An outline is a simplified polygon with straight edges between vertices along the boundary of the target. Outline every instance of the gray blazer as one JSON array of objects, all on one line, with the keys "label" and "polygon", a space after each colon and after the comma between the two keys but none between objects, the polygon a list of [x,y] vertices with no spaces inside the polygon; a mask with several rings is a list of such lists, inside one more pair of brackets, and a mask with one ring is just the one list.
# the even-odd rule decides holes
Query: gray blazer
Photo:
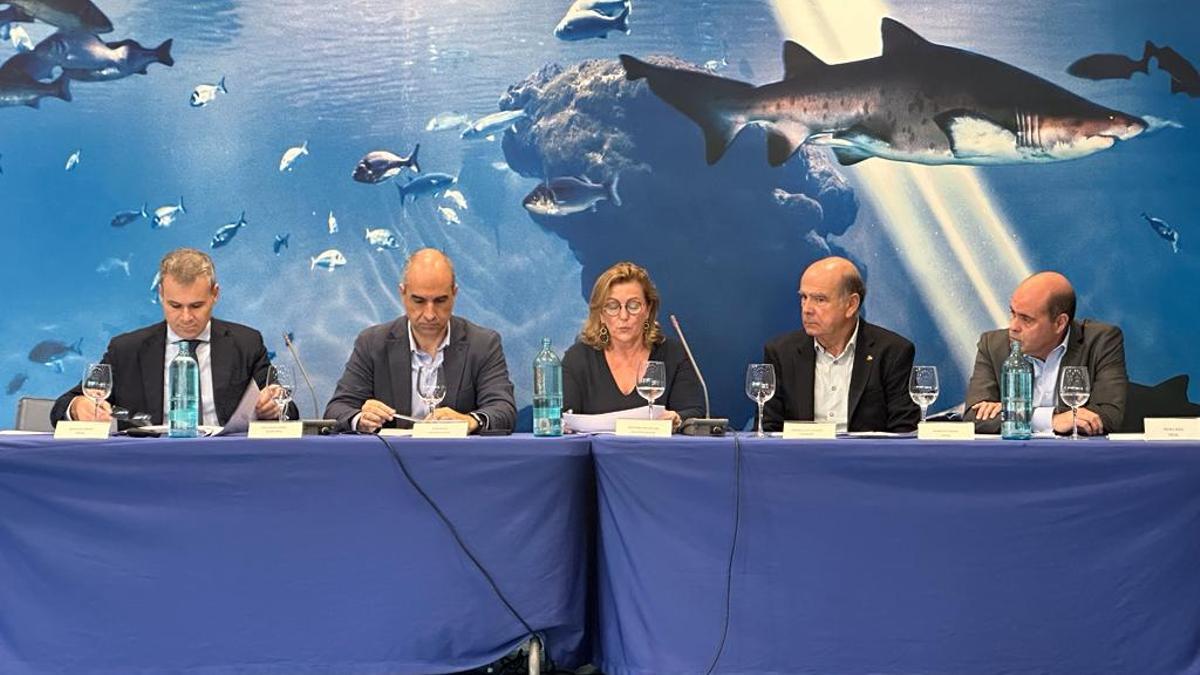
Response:
[{"label": "gray blazer", "polygon": [[[1090,320],[1072,322],[1068,346],[1059,367],[1081,365],[1088,367],[1091,381],[1091,394],[1088,402],[1084,407],[1100,415],[1106,433],[1119,429],[1124,417],[1128,384],[1122,332],[1118,327]],[[977,421],[971,407],[981,401],[1000,401],[1000,386],[1002,366],[1009,353],[1009,340],[1007,328],[985,332],[980,338],[974,370],[968,386],[964,419],[976,422],[976,430],[980,433],[1000,433],[1000,417],[984,421]],[[1071,409],[1060,401],[1057,381],[1055,387],[1055,414]]]},{"label": "gray blazer", "polygon": [[[411,410],[412,369],[407,317],[401,316],[393,321],[368,327],[358,335],[342,376],[324,414],[325,418],[336,419],[340,430],[351,431],[351,421],[368,399],[377,399],[403,413]],[[451,340],[445,351],[444,366],[448,391],[442,405],[462,413],[481,412],[487,416],[490,428],[513,429],[516,416],[513,387],[508,374],[500,337],[496,332],[452,315],[450,327]]]}]

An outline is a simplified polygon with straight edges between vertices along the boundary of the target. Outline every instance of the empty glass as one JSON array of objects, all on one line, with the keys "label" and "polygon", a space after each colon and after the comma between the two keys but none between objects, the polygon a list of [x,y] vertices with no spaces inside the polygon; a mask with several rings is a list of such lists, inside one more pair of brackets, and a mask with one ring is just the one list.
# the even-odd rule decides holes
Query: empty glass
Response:
[{"label": "empty glass", "polygon": [[98,416],[99,402],[108,398],[111,394],[113,383],[111,365],[103,363],[92,363],[87,366],[81,381],[82,393],[93,402],[96,415]]},{"label": "empty glass", "polygon": [[909,391],[911,399],[921,408],[921,422],[926,420],[928,407],[936,400],[939,394],[939,383],[937,370],[935,366],[919,366],[913,366],[909,380]]},{"label": "empty glass", "polygon": [[1077,420],[1078,409],[1087,403],[1090,397],[1090,378],[1087,366],[1063,366],[1060,373],[1059,394],[1062,402],[1072,408],[1072,440],[1079,439]]},{"label": "empty glass", "polygon": [[764,404],[773,397],[776,389],[776,378],[773,364],[755,363],[748,366],[746,374],[746,395],[757,404],[757,413],[756,436],[761,438],[765,436],[762,428],[763,410]]},{"label": "empty glass", "polygon": [[660,361],[647,361],[643,366],[636,387],[638,394],[648,401],[648,417],[653,420],[653,402],[665,392],[665,364]]},{"label": "empty glass", "polygon": [[278,421],[282,422],[288,420],[287,408],[293,398],[294,382],[291,370],[287,365],[271,365],[268,370],[267,385],[275,387],[272,397],[277,406],[279,406]]},{"label": "empty glass", "polygon": [[429,413],[433,412],[446,395],[446,386],[444,369],[441,365],[435,366],[420,366],[418,373],[418,395],[426,405]]}]

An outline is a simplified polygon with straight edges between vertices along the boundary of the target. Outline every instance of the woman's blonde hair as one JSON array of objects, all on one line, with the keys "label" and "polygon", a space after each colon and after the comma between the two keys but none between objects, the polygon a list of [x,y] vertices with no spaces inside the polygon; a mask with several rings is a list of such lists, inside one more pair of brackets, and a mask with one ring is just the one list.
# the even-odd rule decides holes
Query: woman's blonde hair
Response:
[{"label": "woman's blonde hair", "polygon": [[598,277],[593,287],[589,302],[589,312],[580,335],[580,341],[598,350],[603,350],[608,347],[609,339],[602,322],[602,306],[609,295],[613,286],[628,282],[635,282],[640,285],[646,300],[646,324],[649,328],[643,331],[643,344],[649,348],[666,340],[656,317],[660,304],[660,298],[656,288],[645,269],[633,262],[619,262],[610,267]]}]

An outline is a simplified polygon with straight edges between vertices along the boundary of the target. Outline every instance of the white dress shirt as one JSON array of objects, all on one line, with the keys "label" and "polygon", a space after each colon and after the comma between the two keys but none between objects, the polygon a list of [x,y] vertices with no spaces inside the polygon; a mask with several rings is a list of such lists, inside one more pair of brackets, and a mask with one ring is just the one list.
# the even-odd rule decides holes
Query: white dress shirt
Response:
[{"label": "white dress shirt", "polygon": [[420,397],[418,389],[418,380],[421,367],[438,367],[442,365],[444,360],[444,352],[449,343],[450,337],[450,324],[447,323],[446,334],[438,346],[435,354],[431,356],[420,349],[412,332],[411,319],[408,323],[408,333],[411,356],[411,416],[423,420],[432,410]]},{"label": "white dress shirt", "polygon": [[845,432],[848,424],[848,393],[853,367],[858,329],[857,324],[855,329],[843,351],[834,358],[814,337],[814,346],[816,353],[814,380],[814,422],[834,422],[838,432]]},{"label": "white dress shirt", "polygon": [[1051,431],[1053,424],[1052,420],[1056,402],[1055,397],[1057,386],[1058,374],[1062,359],[1066,352],[1070,334],[1069,327],[1062,342],[1051,351],[1044,360],[1028,355],[1026,357],[1034,367],[1033,403],[1033,415],[1031,421],[1031,429],[1035,432]]},{"label": "white dress shirt", "polygon": [[[211,320],[199,335],[192,339],[201,341],[193,355],[197,360],[200,375],[201,413],[199,424],[215,426],[219,424],[216,409],[212,378],[211,347]],[[179,343],[182,339],[168,325],[163,367],[164,371],[163,408],[165,416],[170,404],[170,388],[169,367],[171,362],[181,349]],[[163,423],[168,423],[164,418]]]}]

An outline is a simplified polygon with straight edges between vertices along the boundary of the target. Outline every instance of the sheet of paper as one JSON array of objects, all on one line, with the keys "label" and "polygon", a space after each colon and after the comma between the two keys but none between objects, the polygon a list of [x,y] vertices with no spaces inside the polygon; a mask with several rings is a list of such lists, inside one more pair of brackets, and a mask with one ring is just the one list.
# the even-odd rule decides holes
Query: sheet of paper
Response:
[{"label": "sheet of paper", "polygon": [[665,407],[656,405],[652,412],[648,414],[646,406],[641,406],[630,409],[601,414],[578,414],[569,412],[563,413],[563,425],[571,431],[581,433],[611,432],[615,431],[617,419],[656,419],[666,411]]},{"label": "sheet of paper", "polygon": [[234,412],[230,417],[225,426],[215,435],[226,435],[244,433],[248,431],[251,422],[256,419],[255,410],[260,390],[255,380],[251,378]]}]

